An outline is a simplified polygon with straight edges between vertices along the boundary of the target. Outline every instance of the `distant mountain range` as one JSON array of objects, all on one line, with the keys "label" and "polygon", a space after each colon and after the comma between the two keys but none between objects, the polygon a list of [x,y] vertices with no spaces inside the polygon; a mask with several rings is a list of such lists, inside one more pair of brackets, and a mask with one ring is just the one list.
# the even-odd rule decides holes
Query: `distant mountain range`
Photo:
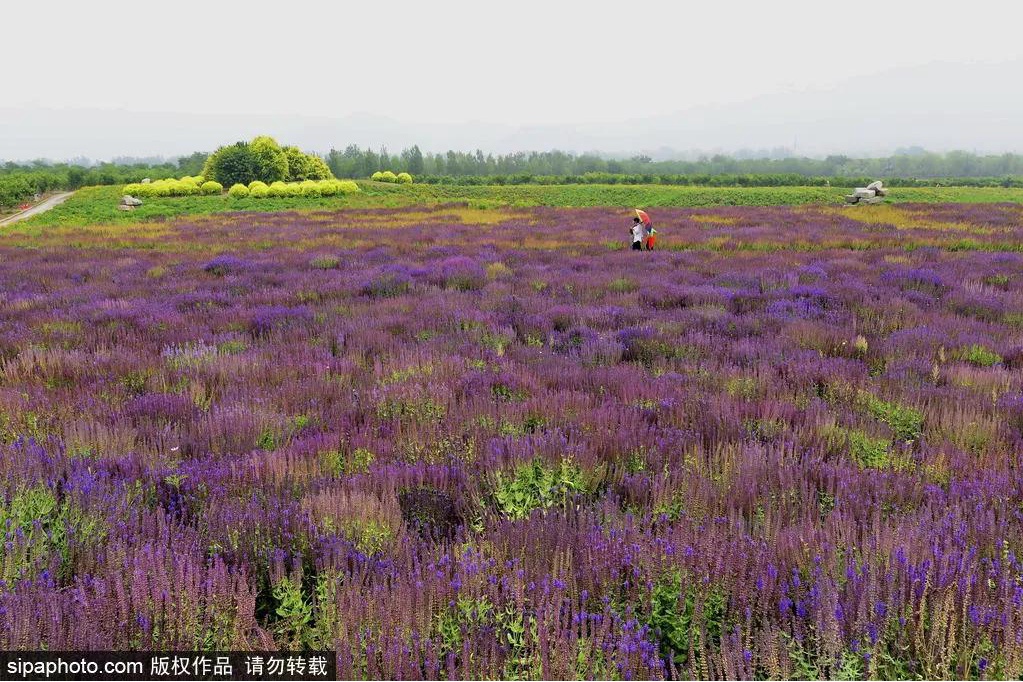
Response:
[{"label": "distant mountain range", "polygon": [[[183,155],[268,133],[282,142],[320,153],[351,144],[388,148],[392,153],[416,143],[423,151],[472,150],[500,153],[527,150],[599,151],[624,155],[644,153],[660,158],[685,150],[729,153],[744,149],[787,148],[798,155],[817,156],[833,153],[867,156],[887,155],[899,147],[918,146],[935,151],[958,149],[988,153],[1023,151],[1023,60],[996,64],[939,64],[882,71],[871,77],[856,77],[833,89],[778,93],[739,103],[697,107],[666,116],[644,117],[612,124],[521,126],[474,121],[437,124],[407,122],[383,115],[360,114],[341,116],[220,115],[140,112],[121,110],[0,108],[0,160],[92,158],[107,159],[117,156]],[[685,88],[685,73],[680,71],[678,82],[665,87]]]}]

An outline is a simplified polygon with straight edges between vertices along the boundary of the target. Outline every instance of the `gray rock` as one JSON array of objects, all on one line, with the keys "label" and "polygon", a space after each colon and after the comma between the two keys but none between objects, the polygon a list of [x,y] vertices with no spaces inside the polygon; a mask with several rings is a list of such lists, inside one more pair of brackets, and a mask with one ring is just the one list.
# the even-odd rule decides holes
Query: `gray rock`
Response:
[{"label": "gray rock", "polygon": [[878,197],[885,197],[887,193],[887,189],[883,187],[883,182],[879,180],[871,182],[867,185],[867,189],[873,189]]},{"label": "gray rock", "polygon": [[141,206],[143,204],[142,200],[135,197],[128,195],[124,195],[121,200],[121,205],[129,206],[133,207],[137,206]]}]

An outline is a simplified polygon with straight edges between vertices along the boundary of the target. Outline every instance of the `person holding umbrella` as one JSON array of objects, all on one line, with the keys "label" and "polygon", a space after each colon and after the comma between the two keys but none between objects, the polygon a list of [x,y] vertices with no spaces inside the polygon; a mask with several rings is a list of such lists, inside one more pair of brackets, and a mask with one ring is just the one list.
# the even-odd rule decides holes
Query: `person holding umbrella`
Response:
[{"label": "person holding umbrella", "polygon": [[652,222],[648,214],[644,211],[640,209],[634,209],[636,214],[634,219],[634,223],[643,225],[643,235],[642,242],[647,251],[653,250],[655,241],[656,230],[652,227]]}]

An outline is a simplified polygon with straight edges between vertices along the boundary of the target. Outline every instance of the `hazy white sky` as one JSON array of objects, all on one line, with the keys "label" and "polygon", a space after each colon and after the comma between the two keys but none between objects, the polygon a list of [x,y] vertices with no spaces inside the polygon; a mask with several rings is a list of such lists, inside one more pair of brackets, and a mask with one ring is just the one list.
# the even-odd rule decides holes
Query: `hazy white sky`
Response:
[{"label": "hazy white sky", "polygon": [[761,94],[828,87],[853,76],[933,62],[997,62],[1023,58],[1023,3],[970,0],[947,6],[931,1],[661,2],[626,0],[610,3],[519,0],[501,3],[441,0],[344,2],[277,1],[272,3],[157,0],[122,2],[51,2],[5,1],[0,12],[0,63],[5,65],[0,107],[57,108],[97,107],[159,112],[343,115],[362,112],[417,122],[483,121],[514,124],[605,122],[669,113],[699,105],[741,101]]}]

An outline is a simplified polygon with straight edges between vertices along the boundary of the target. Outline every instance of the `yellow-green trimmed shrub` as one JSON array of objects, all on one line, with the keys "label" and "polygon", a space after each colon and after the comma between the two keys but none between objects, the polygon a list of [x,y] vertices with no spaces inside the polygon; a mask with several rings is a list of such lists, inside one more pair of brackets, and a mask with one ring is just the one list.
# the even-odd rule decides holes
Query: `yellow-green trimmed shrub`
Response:
[{"label": "yellow-green trimmed shrub", "polygon": [[222,193],[223,187],[220,183],[213,181],[206,181],[201,184],[201,191],[205,194],[210,195],[214,195]]},{"label": "yellow-green trimmed shrub", "polygon": [[233,198],[244,198],[249,196],[249,189],[244,185],[240,183],[237,183],[232,186],[228,192],[229,196]]},{"label": "yellow-green trimmed shrub", "polygon": [[320,195],[326,197],[335,196],[338,194],[338,190],[337,186],[333,180],[322,180],[317,183]]},{"label": "yellow-green trimmed shrub", "polygon": [[171,196],[182,196],[195,195],[200,193],[200,188],[190,177],[186,180],[171,181],[170,186]]},{"label": "yellow-green trimmed shrub", "polygon": [[158,181],[151,184],[151,191],[153,192],[153,196],[162,197],[167,197],[172,195],[172,188],[170,184],[164,181]]},{"label": "yellow-green trimmed shrub", "polygon": [[352,194],[361,192],[361,189],[355,181],[351,180],[338,180],[337,183],[340,193],[345,194]]},{"label": "yellow-green trimmed shrub", "polygon": [[248,184],[249,196],[255,198],[265,198],[269,196],[269,188],[267,184],[259,180],[255,180]]},{"label": "yellow-green trimmed shrub", "polygon": [[376,171],[371,175],[370,179],[373,181],[378,181],[376,182],[382,181],[382,172],[378,171]]},{"label": "yellow-green trimmed shrub", "polygon": [[301,194],[302,196],[311,197],[316,197],[321,195],[319,185],[316,181],[310,180],[300,182]]},{"label": "yellow-green trimmed shrub", "polygon": [[410,174],[406,172],[402,172],[397,175],[396,178],[397,183],[402,184],[413,184],[413,178]]},{"label": "yellow-green trimmed shrub", "polygon": [[283,197],[288,195],[288,189],[286,183],[282,181],[275,181],[269,185],[268,189],[270,197]]},{"label": "yellow-green trimmed shrub", "polygon": [[383,171],[380,177],[380,181],[392,183],[397,183],[397,176],[391,171]]}]

